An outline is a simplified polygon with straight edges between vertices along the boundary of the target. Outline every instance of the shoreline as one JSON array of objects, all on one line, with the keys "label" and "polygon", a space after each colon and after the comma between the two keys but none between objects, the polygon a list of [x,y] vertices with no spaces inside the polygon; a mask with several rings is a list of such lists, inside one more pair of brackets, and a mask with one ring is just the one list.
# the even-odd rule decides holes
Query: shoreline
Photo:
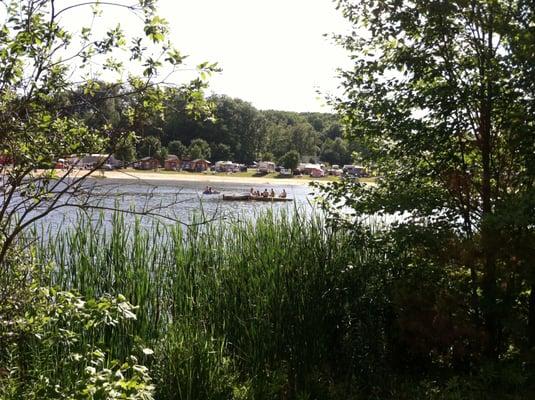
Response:
[{"label": "shoreline", "polygon": [[[109,171],[97,170],[85,178],[92,180],[105,180],[107,179],[132,182],[134,181],[167,184],[174,184],[182,182],[198,182],[207,185],[221,183],[247,184],[265,186],[308,186],[312,183],[321,184],[325,184],[339,181],[335,179],[315,179],[307,177],[278,178],[272,175],[263,177],[236,175],[231,174],[227,175],[206,173],[180,173],[131,170],[115,170]],[[87,173],[87,170],[78,169],[68,172],[69,176],[75,178],[82,174]],[[359,181],[367,185],[375,185],[375,178],[361,178]],[[67,171],[55,170],[57,175],[63,176]],[[35,170],[36,175],[42,174],[46,170]]]},{"label": "shoreline", "polygon": [[318,180],[294,178],[253,177],[249,177],[226,175],[216,175],[197,173],[188,174],[182,173],[171,174],[173,173],[150,172],[124,171],[115,170],[113,171],[96,171],[87,178],[92,179],[104,179],[125,180],[154,181],[164,183],[195,182],[199,182],[207,185],[215,183],[229,183],[258,185],[281,186],[306,186],[313,182],[324,183],[333,182],[326,180]]}]

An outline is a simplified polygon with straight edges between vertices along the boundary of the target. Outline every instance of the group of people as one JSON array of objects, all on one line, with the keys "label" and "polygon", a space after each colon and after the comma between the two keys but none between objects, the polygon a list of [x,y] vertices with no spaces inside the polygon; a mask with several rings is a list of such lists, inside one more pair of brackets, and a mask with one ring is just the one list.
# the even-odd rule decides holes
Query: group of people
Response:
[{"label": "group of people", "polygon": [[206,186],[204,191],[203,194],[219,194],[220,192],[216,190],[215,190],[210,186]]},{"label": "group of people", "polygon": [[[264,198],[272,197],[276,197],[276,194],[273,188],[269,191],[266,189],[262,192],[253,188],[251,188],[250,191],[250,195],[256,197],[266,197]],[[286,198],[287,196],[285,189],[282,189],[281,193],[279,195],[280,198]]]}]

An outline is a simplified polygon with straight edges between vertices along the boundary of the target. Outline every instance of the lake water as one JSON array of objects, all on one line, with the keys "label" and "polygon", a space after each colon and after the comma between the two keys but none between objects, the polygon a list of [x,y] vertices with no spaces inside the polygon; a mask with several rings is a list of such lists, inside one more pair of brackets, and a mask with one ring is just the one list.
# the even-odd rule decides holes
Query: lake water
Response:
[{"label": "lake water", "polygon": [[[129,210],[134,210],[142,214],[149,213],[164,222],[174,223],[178,221],[187,224],[200,219],[213,220],[254,217],[258,213],[267,210],[293,212],[297,209],[301,212],[310,213],[314,208],[313,188],[307,185],[286,185],[278,183],[271,186],[265,185],[253,188],[257,190],[274,189],[277,195],[284,189],[293,201],[285,202],[222,201],[222,194],[241,194],[250,192],[251,185],[247,183],[210,183],[213,189],[222,193],[217,195],[202,195],[207,182],[176,182],[164,181],[116,180],[107,178],[103,180],[97,179],[88,181],[86,185],[87,194],[87,200],[82,197],[79,202],[87,201],[93,207],[92,212],[94,216],[104,212],[105,219],[111,217],[112,209]],[[40,226],[49,231],[57,231],[75,223],[78,216],[77,208],[66,207],[52,213],[40,222]],[[142,217],[146,224],[151,224],[151,218]],[[126,214],[128,219],[134,216]]]}]

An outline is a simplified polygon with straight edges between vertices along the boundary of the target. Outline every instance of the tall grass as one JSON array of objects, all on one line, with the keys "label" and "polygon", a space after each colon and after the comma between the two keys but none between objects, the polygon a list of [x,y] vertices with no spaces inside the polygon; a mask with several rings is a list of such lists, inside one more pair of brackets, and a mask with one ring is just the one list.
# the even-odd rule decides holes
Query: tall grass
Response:
[{"label": "tall grass", "polygon": [[192,226],[187,229],[154,222],[150,228],[143,228],[140,221],[126,221],[121,214],[114,215],[110,225],[102,218],[95,221],[81,215],[77,225],[41,242],[38,247],[38,257],[42,263],[53,262],[55,266],[48,278],[50,284],[67,289],[75,289],[85,296],[97,296],[107,293],[122,294],[137,307],[137,319],[121,330],[103,334],[103,340],[111,353],[120,358],[132,353],[132,348],[152,347],[155,352],[152,356],[143,355],[155,378],[159,399],[291,398],[313,396],[326,398],[325,391],[334,375],[351,374],[353,356],[345,348],[347,329],[352,319],[348,305],[360,289],[354,282],[366,285],[365,278],[355,279],[356,270],[360,275],[370,256],[367,250],[355,245],[355,238],[350,233],[329,227],[320,217],[266,213],[253,220],[239,220]]}]

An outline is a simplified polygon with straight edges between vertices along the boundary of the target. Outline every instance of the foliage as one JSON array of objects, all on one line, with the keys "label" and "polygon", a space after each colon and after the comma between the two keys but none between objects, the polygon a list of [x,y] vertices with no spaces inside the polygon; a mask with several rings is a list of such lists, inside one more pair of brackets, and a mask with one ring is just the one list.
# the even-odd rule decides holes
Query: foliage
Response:
[{"label": "foliage", "polygon": [[123,163],[127,165],[137,159],[136,148],[131,137],[125,137],[115,146],[115,150],[114,155],[116,159],[123,161]]},{"label": "foliage", "polygon": [[193,226],[187,229],[114,216],[110,226],[105,220],[85,217],[51,241],[43,240],[36,252],[43,263],[53,259],[58,266],[50,275],[52,282],[63,288],[75,288],[87,297],[98,297],[103,293],[122,293],[138,307],[135,320],[105,337],[110,352],[126,358],[133,344],[141,342],[155,351],[144,361],[154,380],[157,399],[254,398],[273,399],[320,398],[324,399],[355,398],[417,398],[455,399],[454,395],[477,398],[508,396],[520,398],[534,388],[528,384],[533,373],[528,364],[522,365],[513,348],[501,363],[470,366],[480,353],[484,342],[479,331],[472,328],[466,291],[469,286],[469,274],[443,268],[439,255],[401,238],[419,235],[417,231],[400,232],[399,240],[392,240],[390,233],[383,233],[379,221],[360,230],[348,229],[341,223],[328,224],[316,217],[259,214],[255,222],[240,218],[235,221]]},{"label": "foliage", "polygon": [[139,144],[139,148],[138,152],[139,158],[148,157],[154,157],[162,161],[166,158],[167,154],[167,149],[162,146],[160,141],[157,137],[153,136],[147,136],[141,140]]},{"label": "foliage", "polygon": [[274,156],[273,153],[269,152],[264,152],[260,154],[260,161],[272,161],[274,160]]},{"label": "foliage", "polygon": [[[533,210],[535,136],[533,116],[533,68],[526,55],[533,49],[532,32],[535,10],[534,4],[523,1],[456,1],[340,0],[337,4],[354,28],[352,34],[337,39],[351,54],[355,66],[342,74],[345,98],[334,102],[344,121],[346,130],[365,151],[361,155],[370,167],[375,167],[381,177],[376,186],[364,186],[351,182],[332,186],[326,195],[352,208],[357,216],[395,213],[404,217],[388,229],[392,241],[401,242],[418,255],[419,262],[432,263],[450,272],[448,280],[464,275],[464,290],[454,303],[452,311],[462,321],[469,315],[467,328],[476,332],[467,336],[465,345],[472,350],[467,360],[477,361],[481,354],[495,360],[512,347],[526,350],[535,343],[535,287],[530,267],[535,241]],[[435,299],[422,299],[422,306],[430,307]]]},{"label": "foliage", "polygon": [[183,399],[216,400],[241,399],[248,389],[240,384],[231,358],[226,352],[227,344],[207,332],[201,327],[195,326],[199,321],[188,321],[187,317],[180,322],[171,326],[156,348],[156,370],[158,383],[157,392],[158,398],[166,399],[175,398]]},{"label": "foliage", "polygon": [[[159,78],[161,70],[171,73],[183,63],[184,56],[165,39],[167,28],[165,20],[157,16],[155,0],[145,0],[129,6],[123,2],[75,2],[60,5],[53,1],[31,0],[22,2],[14,0],[3,2],[4,9],[0,41],[0,126],[0,156],[14,160],[12,167],[0,164],[0,266],[22,232],[36,220],[71,201],[72,206],[83,206],[76,198],[85,179],[107,161],[103,159],[91,169],[72,177],[76,165],[70,165],[69,169],[60,174],[53,170],[35,171],[39,168],[49,168],[60,158],[89,153],[113,154],[117,146],[125,145],[132,132],[144,137],[148,126],[160,121],[164,115],[166,99],[180,95],[185,99],[185,107],[191,115],[198,109],[202,109],[204,81],[199,79],[170,88]],[[105,9],[130,13],[142,21],[132,33],[133,37],[127,37],[119,25],[110,27],[99,18]],[[62,24],[73,11],[82,7],[91,11],[90,25],[69,32]],[[204,63],[198,67],[199,74],[205,75],[218,70],[216,65]],[[131,158],[128,147],[122,157]],[[117,59],[116,54],[124,54],[125,59]],[[99,70],[93,65],[103,65]]]},{"label": "foliage", "polygon": [[233,158],[233,154],[231,150],[230,146],[222,143],[218,143],[216,144],[211,146],[211,156],[214,161],[219,161],[232,160]]},{"label": "foliage", "polygon": [[[225,159],[248,163],[259,160],[263,154],[269,152],[274,154],[273,159],[278,159],[291,150],[297,150],[301,155],[315,157],[324,154],[340,163],[354,150],[344,137],[338,118],[334,114],[320,113],[300,113],[268,110],[264,111],[258,110],[245,101],[224,96],[213,96],[208,99],[206,107],[198,113],[192,113],[183,93],[176,93],[165,87],[160,96],[166,108],[161,112],[139,116],[135,126],[129,125],[123,111],[126,107],[135,108],[141,99],[131,96],[117,101],[125,89],[120,85],[109,86],[103,82],[93,95],[76,92],[76,102],[83,105],[77,107],[77,111],[88,126],[96,125],[105,120],[116,130],[124,130],[133,129],[140,138],[151,136],[157,137],[167,149],[172,142],[179,141],[188,146],[194,139],[202,139],[209,143],[212,153],[212,161],[219,161]],[[87,108],[84,104],[92,105]]]},{"label": "foliage", "polygon": [[338,137],[333,140],[327,138],[322,146],[320,155],[320,159],[332,165],[336,164],[341,166],[347,164],[351,164],[352,158],[351,154],[345,141],[342,138]]},{"label": "foliage", "polygon": [[168,153],[172,155],[176,155],[177,157],[181,158],[187,155],[187,147],[179,140],[170,141],[167,147],[168,151]]},{"label": "foliage", "polygon": [[[125,331],[112,334],[107,342],[113,351],[125,354],[131,343],[131,337],[138,337],[155,351],[154,362],[148,365],[161,398],[169,398],[173,392],[182,399],[239,397],[249,393],[247,398],[278,398],[285,395],[294,398],[297,393],[326,393],[327,385],[316,382],[320,375],[327,382],[351,370],[354,347],[346,341],[349,327],[345,322],[348,300],[356,297],[357,286],[345,289],[352,276],[365,276],[359,266],[363,256],[351,237],[329,229],[319,220],[309,220],[302,217],[278,217],[263,214],[256,222],[238,221],[229,226],[225,223],[190,227],[185,235],[180,227],[155,226],[149,231],[142,230],[140,221],[134,224],[116,216],[110,232],[94,221],[81,219],[73,230],[66,230],[53,242],[44,243],[39,253],[43,260],[55,260],[58,266],[52,275],[53,282],[63,287],[77,288],[86,296],[98,296],[103,292],[122,293],[138,305],[137,318]],[[354,265],[356,270],[349,270],[347,265]]]},{"label": "foliage", "polygon": [[75,293],[42,286],[40,280],[44,271],[20,263],[21,259],[4,270],[3,298],[0,304],[0,361],[2,375],[0,379],[0,398],[5,399],[41,399],[45,398],[92,399],[96,398],[109,399],[114,398],[151,399],[154,388],[147,370],[133,355],[122,361],[113,358],[103,341],[107,334],[119,330],[135,318],[135,308],[121,296],[104,295],[96,299],[86,299]]},{"label": "foliage", "polygon": [[215,121],[206,127],[219,142],[229,145],[238,159],[235,161],[245,162],[249,163],[255,160],[262,145],[262,134],[264,121],[260,112],[250,104],[240,99],[234,99],[224,96],[217,96],[210,99],[215,103]]},{"label": "foliage", "polygon": [[296,169],[299,163],[299,154],[296,150],[291,150],[284,155],[279,159],[278,163],[284,167],[292,170]]},{"label": "foliage", "polygon": [[[280,158],[287,152],[293,149],[305,155],[317,156],[319,146],[328,138],[339,138],[347,145],[346,140],[341,138],[342,133],[338,119],[335,115],[324,113],[300,113],[268,110],[264,111],[258,110],[245,101],[224,96],[213,96],[208,99],[213,107],[214,119],[206,118],[202,120],[195,120],[188,116],[179,97],[172,99],[169,104],[169,114],[166,118],[166,124],[161,127],[163,142],[179,140],[186,144],[199,137],[208,142],[213,150],[222,145],[228,146],[233,160],[248,163],[266,158],[261,155],[269,152],[273,154],[272,160]],[[220,161],[229,157],[214,157],[218,152],[213,152],[211,161]],[[158,123],[154,126],[160,127]],[[223,154],[228,154],[226,150]]]},{"label": "foliage", "polygon": [[205,140],[201,139],[192,140],[188,149],[188,155],[193,159],[211,159],[211,149],[209,145]]}]

